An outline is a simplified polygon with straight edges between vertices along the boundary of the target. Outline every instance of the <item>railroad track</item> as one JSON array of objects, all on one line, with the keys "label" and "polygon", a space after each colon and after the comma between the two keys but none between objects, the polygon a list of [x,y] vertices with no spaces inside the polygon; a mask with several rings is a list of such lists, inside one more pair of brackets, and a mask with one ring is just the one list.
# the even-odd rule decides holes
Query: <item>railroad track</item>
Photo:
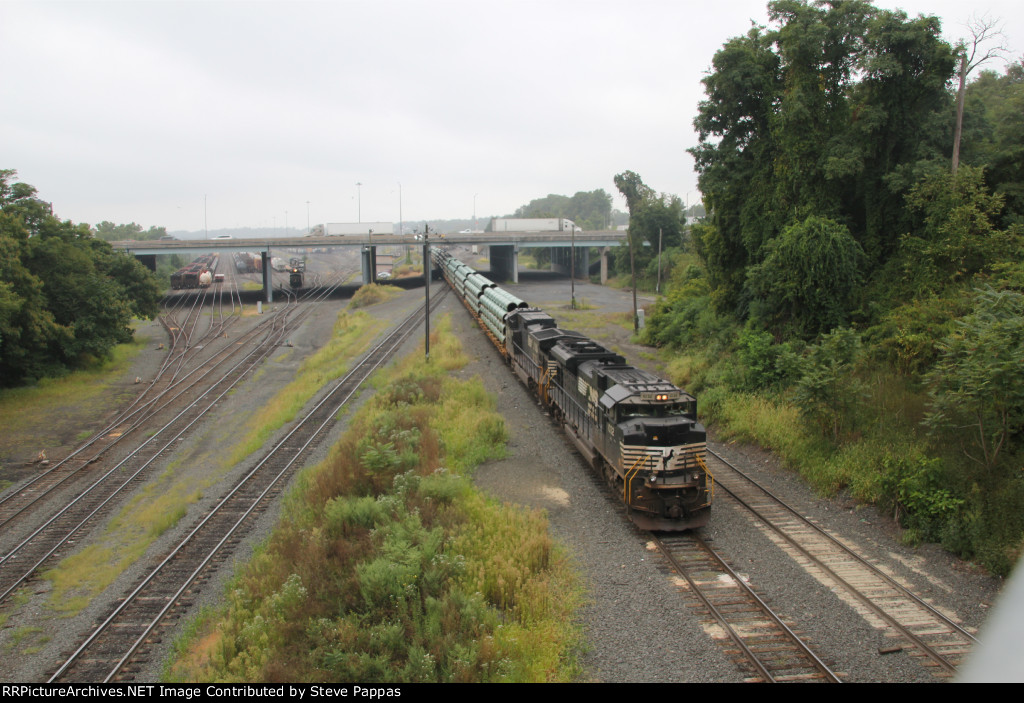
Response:
[{"label": "railroad track", "polygon": [[835,592],[877,629],[886,631],[893,640],[893,651],[906,647],[940,678],[951,677],[976,642],[972,634],[892,577],[804,517],[718,455],[709,450],[708,467],[715,478],[719,496],[726,493],[753,516],[772,540],[817,580]]},{"label": "railroad track", "polygon": [[677,585],[696,597],[704,606],[714,627],[731,642],[731,651],[738,665],[748,672],[751,681],[766,682],[816,682],[839,683],[840,679],[797,633],[792,630],[754,591],[739,574],[696,533],[654,535],[649,533],[650,539],[678,577]]},{"label": "railroad track", "polygon": [[[234,360],[248,352],[259,352],[261,348],[271,349],[284,333],[280,328],[293,328],[304,320],[309,311],[303,307],[290,307],[220,345],[207,344],[202,357],[193,353],[199,349],[194,345],[186,347],[186,341],[191,335],[197,315],[193,315],[191,302],[170,302],[168,311],[160,316],[166,327],[176,327],[175,316],[184,311],[189,322],[171,335],[174,340],[158,373],[135,399],[104,427],[74,450],[28,480],[0,496],[0,528],[10,531],[10,524],[53,494],[56,489],[73,480],[88,466],[90,474],[103,473],[97,462],[120,445],[128,445],[137,433],[154,425],[164,428],[151,433],[143,444],[152,443],[160,433],[166,431],[168,418],[174,418],[180,408],[196,401],[211,389],[209,384]],[[221,321],[197,341],[219,340],[237,316],[232,314],[226,321],[221,313]],[[325,300],[340,285],[339,281],[300,299],[315,302]],[[196,301],[207,294],[205,290],[191,292],[174,297]],[[234,277],[231,276],[229,298],[233,313],[235,309]],[[215,306],[223,309],[223,292],[217,291]],[[186,357],[190,364],[187,369],[183,368]],[[1,563],[7,558],[0,555]]]},{"label": "railroad track", "polygon": [[[154,410],[152,404],[160,400],[162,394],[133,411],[140,416],[107,428],[36,481],[7,494],[0,509],[9,544],[15,545],[0,557],[0,603],[5,603],[19,587],[33,578],[45,564],[57,559],[97,520],[110,512],[119,497],[149,478],[161,459],[238,383],[263,362],[278,346],[281,340],[310,314],[310,306],[291,306],[229,345],[217,356],[192,371],[198,377]],[[63,484],[85,472],[92,482],[57,504],[48,514],[37,506],[56,492]],[[133,432],[137,435],[154,424],[158,426],[120,457],[99,468],[98,458]],[[38,523],[14,538],[8,524],[26,514],[32,514]],[[113,440],[98,448],[93,446],[101,437],[116,435]],[[326,297],[331,291],[324,290],[316,299]]]},{"label": "railroad track", "polygon": [[[150,647],[159,641],[161,624],[188,605],[207,575],[229,558],[233,547],[247,531],[247,527],[276,497],[334,423],[339,412],[371,374],[388,361],[422,321],[423,311],[419,310],[404,321],[382,342],[369,352],[351,372],[332,387],[219,503],[191,529],[179,543],[111,612],[53,674],[49,681],[104,682],[131,679],[140,662],[146,661]],[[443,293],[433,301],[434,306],[444,297]]]},{"label": "railroad track", "polygon": [[[26,514],[28,510],[51,496],[55,490],[76,478],[88,467],[93,474],[98,467],[94,464],[120,445],[130,443],[137,432],[160,422],[160,414],[173,408],[193,402],[208,389],[208,379],[237,355],[239,350],[252,343],[262,334],[267,334],[267,327],[257,327],[245,333],[231,344],[215,352],[205,360],[195,360],[191,369],[174,379],[166,367],[130,405],[84,443],[65,456],[0,498],[0,528],[10,529],[9,524]],[[153,440],[157,432],[148,439]]]}]

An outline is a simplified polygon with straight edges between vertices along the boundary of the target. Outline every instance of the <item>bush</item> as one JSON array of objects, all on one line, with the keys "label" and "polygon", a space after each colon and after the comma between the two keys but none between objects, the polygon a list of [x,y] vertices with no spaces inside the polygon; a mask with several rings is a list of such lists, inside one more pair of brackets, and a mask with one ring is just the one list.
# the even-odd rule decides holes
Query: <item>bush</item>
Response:
[{"label": "bush", "polygon": [[889,364],[901,374],[912,376],[924,373],[933,366],[940,354],[940,341],[955,330],[955,320],[962,314],[964,305],[957,297],[933,297],[916,298],[885,313],[879,323],[866,331],[865,340],[871,344],[874,357]]},{"label": "bush", "polygon": [[747,275],[749,289],[757,299],[757,304],[751,306],[751,316],[768,328],[791,329],[801,335],[814,335],[846,324],[862,279],[860,268],[864,259],[864,251],[845,226],[827,218],[812,216],[785,229],[779,237],[768,242],[765,246],[767,253],[762,263],[750,268]]},{"label": "bush", "polygon": [[802,364],[802,374],[795,386],[794,401],[804,416],[819,426],[822,432],[838,444],[846,431],[852,427],[866,396],[864,385],[855,375],[855,366],[861,355],[861,344],[859,335],[850,329],[839,329],[822,337],[817,345],[811,347]]},{"label": "bush", "polygon": [[942,355],[927,379],[931,386],[931,411],[925,420],[932,435],[945,438],[950,430],[956,434],[966,455],[973,461],[991,471],[995,469],[1003,455],[1017,451],[1024,433],[1024,296],[1016,291],[997,291],[991,288],[977,290],[974,302],[974,311],[959,322],[957,332],[944,339],[940,346]]},{"label": "bush", "polygon": [[784,387],[799,373],[800,359],[794,352],[792,343],[775,344],[774,339],[768,332],[755,330],[749,324],[740,334],[737,341],[737,353],[743,367],[742,389],[749,390]]}]

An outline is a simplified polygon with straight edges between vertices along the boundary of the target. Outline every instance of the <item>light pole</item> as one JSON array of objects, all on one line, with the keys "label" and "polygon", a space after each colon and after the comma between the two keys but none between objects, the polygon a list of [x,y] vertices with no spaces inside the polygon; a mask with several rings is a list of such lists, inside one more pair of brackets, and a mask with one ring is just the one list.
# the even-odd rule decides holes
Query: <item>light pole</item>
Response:
[{"label": "light pole", "polygon": [[357,190],[357,223],[361,223],[361,189],[362,183],[360,182],[356,182]]},{"label": "light pole", "polygon": [[473,229],[475,232],[478,228],[477,226],[476,207],[476,199],[478,194],[475,193],[473,197]]},{"label": "light pole", "polygon": [[307,210],[307,236],[310,232],[310,201],[306,200]]}]

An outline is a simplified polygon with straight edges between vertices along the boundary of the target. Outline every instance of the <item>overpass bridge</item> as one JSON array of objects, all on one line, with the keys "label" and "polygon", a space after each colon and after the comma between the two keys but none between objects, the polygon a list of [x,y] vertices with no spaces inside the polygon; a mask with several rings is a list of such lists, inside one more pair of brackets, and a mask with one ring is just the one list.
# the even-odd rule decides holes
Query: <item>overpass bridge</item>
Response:
[{"label": "overpass bridge", "polygon": [[491,264],[491,276],[499,281],[510,280],[518,283],[518,257],[521,250],[532,248],[550,248],[553,269],[568,274],[572,267],[573,250],[575,253],[575,271],[582,272],[589,270],[589,249],[601,249],[601,281],[605,282],[607,275],[607,253],[609,248],[627,242],[624,231],[576,231],[430,234],[425,242],[423,235],[398,235],[378,234],[239,239],[221,238],[194,240],[127,241],[111,242],[114,248],[134,255],[155,271],[155,256],[162,254],[180,254],[193,255],[211,252],[224,253],[246,252],[259,253],[263,261],[263,283],[267,301],[272,301],[272,295],[269,263],[273,249],[336,247],[358,247],[361,253],[364,285],[376,279],[376,249],[385,246],[424,246],[424,259],[428,261],[427,246],[475,245],[488,247]]}]

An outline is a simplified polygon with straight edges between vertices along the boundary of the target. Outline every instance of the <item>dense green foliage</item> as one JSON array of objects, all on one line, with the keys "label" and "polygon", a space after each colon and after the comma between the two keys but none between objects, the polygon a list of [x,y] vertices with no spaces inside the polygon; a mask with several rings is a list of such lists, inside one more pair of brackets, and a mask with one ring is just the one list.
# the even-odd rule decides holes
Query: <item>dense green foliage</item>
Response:
[{"label": "dense green foliage", "polygon": [[130,324],[133,317],[154,318],[162,292],[156,278],[132,257],[115,252],[107,243],[95,239],[87,226],[59,220],[50,213],[49,205],[37,199],[35,187],[12,181],[17,172],[0,169],[0,386],[12,386],[86,365],[93,360],[106,357],[115,345],[129,341],[132,335]]},{"label": "dense green foliage", "polygon": [[166,227],[151,227],[145,232],[140,224],[133,223],[118,225],[108,221],[104,221],[93,227],[93,233],[96,238],[106,241],[150,241],[157,240],[167,236]]},{"label": "dense green foliage", "polygon": [[[752,300],[765,295],[746,274],[748,267],[763,263],[772,251],[767,247],[783,230],[811,216],[827,218],[845,227],[867,255],[860,265],[870,267],[883,263],[897,242],[891,229],[908,222],[902,197],[926,158],[936,152],[944,131],[936,112],[950,102],[945,85],[954,68],[953,49],[941,40],[935,18],[908,20],[902,13],[877,10],[866,2],[818,3],[784,0],[768,4],[770,17],[781,26],[774,32],[754,27],[747,36],[731,40],[713,59],[714,72],[705,80],[707,95],[695,121],[702,143],[693,149],[711,225],[701,244],[717,289],[719,308],[745,315]],[[816,325],[798,324],[813,333]]]},{"label": "dense green foliage", "polygon": [[511,217],[517,218],[564,218],[572,220],[579,228],[586,230],[602,230],[608,228],[611,221],[611,196],[602,189],[588,192],[578,192],[572,196],[568,196],[551,194],[543,198],[534,199],[529,203],[518,208]]},{"label": "dense green foliage", "polygon": [[1024,224],[1024,61],[1009,65],[1003,77],[991,71],[984,72],[967,87],[965,113],[965,132],[961,155],[962,163],[985,168],[986,183],[993,192],[1004,197],[1007,206],[999,226],[1007,226],[1014,223]]},{"label": "dense green foliage", "polygon": [[[950,173],[955,101],[950,83],[959,51],[942,40],[938,20],[879,9],[864,1],[828,2],[770,1],[771,28],[757,27],[729,42],[715,55],[695,124],[702,140],[694,153],[708,217],[693,228],[691,252],[676,253],[669,289],[649,318],[646,339],[675,349],[674,379],[702,392],[702,406],[724,433],[759,441],[781,452],[822,490],[847,489],[859,498],[887,505],[906,528],[908,540],[933,539],[1004,574],[1024,550],[1024,345],[1024,171],[1024,65],[1011,66],[1004,76],[983,72],[968,88],[960,169]],[[643,195],[634,179],[625,184]]]}]

